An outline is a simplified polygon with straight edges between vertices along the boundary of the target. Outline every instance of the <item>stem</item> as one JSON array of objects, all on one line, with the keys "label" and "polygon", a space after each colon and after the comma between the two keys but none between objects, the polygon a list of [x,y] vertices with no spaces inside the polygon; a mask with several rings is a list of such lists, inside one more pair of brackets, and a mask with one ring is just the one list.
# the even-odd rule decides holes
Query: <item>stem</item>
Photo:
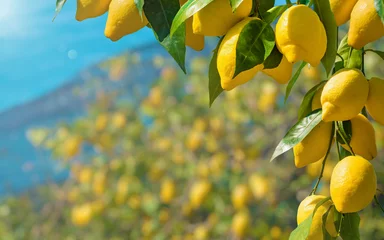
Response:
[{"label": "stem", "polygon": [[313,189],[310,195],[312,195],[316,193],[318,187],[323,176],[323,174],[325,167],[326,161],[331,149],[334,136],[335,132],[335,127],[333,124],[332,128],[332,132],[329,144],[327,151],[327,152],[322,163],[322,166],[321,171],[314,188]]},{"label": "stem", "polygon": [[380,208],[381,210],[384,214],[384,208],[383,208],[378,200],[377,196],[376,197],[376,194],[374,198],[376,203]]},{"label": "stem", "polygon": [[338,231],[338,236],[340,236],[341,229],[343,220],[344,220],[344,214],[341,214],[341,217]]},{"label": "stem", "polygon": [[362,72],[365,77],[365,62],[364,58],[365,54],[364,47],[362,49]]},{"label": "stem", "polygon": [[310,7],[313,5],[313,0],[310,0],[310,1],[307,6]]}]

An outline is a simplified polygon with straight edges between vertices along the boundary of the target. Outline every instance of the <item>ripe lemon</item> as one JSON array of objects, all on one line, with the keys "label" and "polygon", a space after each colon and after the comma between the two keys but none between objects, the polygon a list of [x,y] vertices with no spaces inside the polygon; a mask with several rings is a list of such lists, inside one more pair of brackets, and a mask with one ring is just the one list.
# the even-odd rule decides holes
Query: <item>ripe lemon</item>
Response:
[{"label": "ripe lemon", "polygon": [[335,17],[336,22],[337,26],[340,26],[347,22],[350,18],[350,15],[357,1],[358,0],[330,0],[330,3],[331,9]]},{"label": "ripe lemon", "polygon": [[330,192],[332,200],[334,203],[337,210],[342,213],[347,213],[358,212],[368,206],[374,197],[377,186],[376,174],[372,165],[369,161],[359,156],[349,156],[338,162],[333,171],[330,184]]},{"label": "ripe lemon", "polygon": [[261,71],[274,79],[279,83],[282,84],[286,84],[291,78],[292,74],[293,64],[289,62],[288,61],[284,55],[280,63],[276,68],[270,69],[264,69]]},{"label": "ripe lemon", "polygon": [[105,29],[105,36],[109,38],[113,41],[116,41],[127,35],[137,31],[146,26],[148,22],[146,18],[143,13],[143,19],[141,19],[140,15],[136,6],[133,0],[112,0],[109,7],[109,12],[107,21]]},{"label": "ripe lemon", "polygon": [[[359,114],[351,120],[352,132],[352,136],[351,140],[349,144],[354,152],[355,154],[359,155],[368,160],[371,160],[377,156],[377,149],[376,145],[375,132],[373,126],[365,116],[361,114]],[[342,147],[349,151],[349,146],[343,143]]]},{"label": "ripe lemon", "polygon": [[317,14],[310,8],[304,5],[297,5],[290,8],[284,12],[278,21],[276,27],[276,43],[279,50],[286,57],[289,62],[293,63],[302,60],[309,63],[313,66],[317,66],[325,53],[327,44],[327,39],[325,29]]},{"label": "ripe lemon", "polygon": [[103,15],[106,11],[107,13],[109,5],[111,1],[112,0],[77,0],[76,20],[81,21],[85,20],[85,19],[97,17]]},{"label": "ripe lemon", "polygon": [[72,136],[65,140],[62,146],[63,156],[67,159],[75,157],[80,151],[81,149],[82,141],[81,137],[77,136]]},{"label": "ripe lemon", "polygon": [[219,48],[217,58],[217,67],[221,80],[221,85],[223,89],[227,90],[231,90],[237,86],[246,83],[254,77],[258,71],[264,69],[262,64],[256,66],[251,69],[244,71],[239,74],[234,78],[235,71],[236,67],[236,47],[240,34],[243,29],[250,21],[255,20],[261,20],[257,18],[247,18],[234,26],[234,27],[230,29],[224,38]]},{"label": "ripe lemon", "polygon": [[350,28],[348,34],[348,44],[356,49],[360,49],[364,46],[369,43],[377,40],[384,35],[384,27],[378,14],[374,6],[374,0],[359,0],[354,7],[351,13]]},{"label": "ripe lemon", "polygon": [[271,184],[270,184],[266,178],[257,174],[252,174],[254,175],[251,175],[248,181],[251,191],[255,198],[258,200],[264,199],[265,197],[269,192],[271,188],[270,187]]},{"label": "ripe lemon", "polygon": [[251,219],[250,218],[249,212],[245,210],[242,210],[234,215],[232,222],[231,228],[234,235],[240,238],[244,236],[246,233],[246,231],[250,224]]},{"label": "ripe lemon", "polygon": [[384,125],[384,93],[383,95],[384,87],[384,80],[377,78],[373,78],[369,80],[369,90],[368,99],[366,104],[366,108],[367,110],[374,120],[382,125]]},{"label": "ripe lemon", "polygon": [[[185,28],[186,33],[185,40],[186,46],[188,46],[197,51],[201,51],[204,47],[204,36],[199,34],[195,34],[193,31],[192,25],[193,23],[193,17],[191,17],[187,19],[185,24],[186,30]],[[187,0],[181,0],[179,1],[181,6],[187,2]]]},{"label": "ripe lemon", "polygon": [[87,225],[90,221],[92,217],[92,208],[91,204],[82,204],[84,205],[77,206],[72,209],[71,214],[71,220],[74,225],[79,226],[83,226]]},{"label": "ripe lemon", "polygon": [[[314,215],[313,214],[312,222],[309,234],[307,238],[309,240],[323,240],[323,228],[322,217],[328,210],[333,203],[329,200],[318,207]],[[317,204],[326,198],[325,196],[317,195],[312,195],[307,197],[300,203],[297,214],[297,223],[299,224],[305,220],[312,215],[315,208]],[[333,237],[337,237],[337,232],[333,221],[334,217],[334,211],[330,210],[327,217],[326,222],[326,229],[329,234]]]},{"label": "ripe lemon", "polygon": [[176,190],[175,184],[173,180],[169,179],[166,179],[162,182],[161,187],[160,194],[160,198],[162,202],[168,204],[174,199]]},{"label": "ripe lemon", "polygon": [[321,97],[321,102],[323,111],[322,114],[322,119],[327,122],[332,121],[345,121],[351,119],[360,113],[368,98],[369,86],[368,82],[360,70],[356,69],[342,69],[334,74],[325,85]]},{"label": "ripe lemon", "polygon": [[196,209],[200,207],[200,206],[204,201],[209,193],[211,189],[211,183],[206,180],[200,180],[192,185],[189,195],[190,199],[191,206]]},{"label": "ripe lemon", "polygon": [[244,184],[240,184],[236,186],[232,192],[231,198],[232,202],[233,205],[235,209],[240,209],[246,207],[250,199],[250,192],[248,186]]},{"label": "ripe lemon", "polygon": [[330,139],[332,134],[332,122],[329,123],[321,121],[304,139],[293,148],[295,165],[297,168],[301,168],[307,165],[318,161],[323,159],[327,152],[330,143]]},{"label": "ripe lemon", "polygon": [[244,0],[239,6],[233,14],[232,9],[228,0],[214,0],[209,4],[193,16],[193,33],[208,36],[222,36],[226,34],[235,24],[239,22],[250,15],[253,5],[252,0]]}]

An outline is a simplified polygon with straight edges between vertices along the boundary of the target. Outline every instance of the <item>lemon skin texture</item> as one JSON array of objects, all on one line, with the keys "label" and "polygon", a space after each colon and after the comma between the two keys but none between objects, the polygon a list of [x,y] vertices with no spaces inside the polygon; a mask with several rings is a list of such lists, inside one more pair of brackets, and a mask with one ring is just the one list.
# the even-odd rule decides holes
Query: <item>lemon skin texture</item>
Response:
[{"label": "lemon skin texture", "polygon": [[384,125],[384,93],[383,95],[384,87],[384,80],[377,78],[371,78],[369,81],[369,90],[368,99],[366,104],[366,108],[368,112],[376,122],[381,123],[379,124]]},{"label": "lemon skin texture", "polygon": [[377,184],[376,174],[372,165],[369,161],[359,156],[349,156],[338,162],[333,171],[330,184],[330,194],[337,210],[342,213],[351,213],[360,211],[369,205],[375,196]]},{"label": "lemon skin texture", "polygon": [[[361,114],[359,114],[351,120],[352,132],[352,136],[351,140],[349,144],[356,155],[359,155],[368,160],[371,160],[377,156],[377,149],[376,145],[375,132],[373,126],[365,116]],[[342,144],[343,148],[349,151],[348,145]]]},{"label": "lemon skin texture", "polygon": [[292,76],[293,64],[289,62],[288,61],[284,55],[280,63],[276,68],[270,69],[264,69],[261,71],[274,79],[280,84],[284,84],[288,83]]},{"label": "lemon skin texture", "polygon": [[358,115],[364,106],[368,98],[369,86],[368,82],[360,70],[356,69],[342,69],[335,73],[328,81],[325,85],[321,97],[321,102],[323,111],[322,114],[322,120],[327,122],[334,121],[344,121],[349,120]]},{"label": "lemon skin texture", "polygon": [[351,13],[357,1],[358,0],[330,0],[330,3],[331,9],[335,17],[336,22],[337,26],[340,26],[347,22],[350,18]]},{"label": "lemon skin texture", "polygon": [[239,6],[233,14],[232,9],[228,0],[214,0],[209,4],[198,12],[193,16],[193,33],[208,36],[222,36],[226,34],[233,26],[245,18],[248,17],[251,12],[253,5],[253,0],[244,0]]},{"label": "lemon skin texture", "polygon": [[286,57],[289,62],[293,63],[302,60],[309,63],[313,66],[317,66],[326,52],[327,40],[325,29],[317,14],[310,8],[304,5],[297,5],[290,8],[284,12],[278,21],[276,27],[276,43],[279,50]]},{"label": "lemon skin texture", "polygon": [[81,21],[82,21],[89,18],[94,18],[103,15],[106,11],[107,13],[109,5],[111,1],[112,0],[77,0],[77,3],[76,20]]},{"label": "lemon skin texture", "polygon": [[242,30],[249,22],[259,18],[247,18],[237,24],[232,28],[228,32],[221,43],[218,51],[217,60],[217,67],[221,80],[221,85],[223,89],[229,91],[238,86],[247,82],[253,78],[257,73],[259,71],[263,69],[263,64],[257,65],[251,69],[242,72],[238,74],[235,78],[233,77],[235,72],[236,64],[236,48],[239,37]]},{"label": "lemon skin texture", "polygon": [[332,123],[329,123],[321,121],[304,139],[293,148],[295,165],[297,168],[301,168],[307,166],[307,165],[318,161],[323,159],[327,152],[330,142],[332,131]]},{"label": "lemon skin texture", "polygon": [[146,18],[143,13],[143,19],[141,18],[137,8],[133,0],[112,0],[109,8],[109,12],[107,21],[105,29],[105,36],[109,38],[113,41],[116,41],[127,35],[135,32],[139,30],[148,24],[148,22]]},{"label": "lemon skin texture", "polygon": [[[328,210],[333,203],[329,200],[321,205],[316,211],[313,217],[311,226],[309,234],[307,238],[309,240],[323,240],[322,217]],[[297,221],[298,225],[308,218],[308,217],[312,215],[315,208],[318,203],[327,197],[320,195],[312,195],[307,197],[300,203],[297,214]],[[326,224],[326,229],[329,234],[333,237],[337,237],[337,232],[335,226],[333,222],[334,216],[334,211],[331,209],[327,217]]]},{"label": "lemon skin texture", "polygon": [[374,4],[374,0],[359,0],[354,7],[351,13],[350,26],[348,34],[348,45],[349,45],[356,49],[360,49],[369,43],[377,40],[381,38],[384,34],[384,27],[379,16],[376,11]]}]

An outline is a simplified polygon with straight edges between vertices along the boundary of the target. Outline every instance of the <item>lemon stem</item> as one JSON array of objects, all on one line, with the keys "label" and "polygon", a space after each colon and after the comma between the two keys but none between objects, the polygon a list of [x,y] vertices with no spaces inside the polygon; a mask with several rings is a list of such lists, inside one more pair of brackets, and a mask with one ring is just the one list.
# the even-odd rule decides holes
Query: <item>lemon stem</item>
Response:
[{"label": "lemon stem", "polygon": [[380,208],[383,213],[384,213],[384,208],[383,208],[378,200],[377,196],[375,194],[374,198],[376,203]]},{"label": "lemon stem", "polygon": [[340,236],[341,229],[343,220],[344,220],[344,214],[341,214],[341,219],[340,220],[338,232],[338,236]]},{"label": "lemon stem", "polygon": [[333,124],[332,128],[332,132],[329,144],[327,151],[327,152],[322,163],[322,166],[320,174],[314,187],[310,195],[314,195],[316,192],[321,180],[323,176],[323,174],[325,167],[326,161],[330,152],[332,145],[333,140],[335,132],[335,127]]}]

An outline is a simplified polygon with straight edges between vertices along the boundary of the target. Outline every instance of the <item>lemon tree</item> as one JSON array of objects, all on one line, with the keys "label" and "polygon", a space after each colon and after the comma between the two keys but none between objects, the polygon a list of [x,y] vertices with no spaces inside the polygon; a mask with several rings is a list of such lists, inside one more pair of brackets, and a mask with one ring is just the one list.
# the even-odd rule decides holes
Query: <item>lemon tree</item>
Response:
[{"label": "lemon tree", "polygon": [[[156,38],[186,73],[186,45],[197,51],[204,48],[204,37],[213,36],[220,38],[214,51],[209,66],[209,78],[208,89],[210,106],[220,94],[227,95],[242,84],[258,84],[250,82],[258,72],[264,72],[281,84],[286,84],[285,101],[289,101],[292,90],[306,65],[314,67],[322,65],[326,74],[325,80],[317,84],[305,94],[298,112],[298,121],[289,130],[274,151],[271,161],[293,148],[294,163],[298,168],[321,162],[321,169],[316,183],[309,195],[299,206],[297,218],[298,226],[290,235],[290,239],[359,239],[359,212],[375,201],[379,206],[376,175],[373,165],[368,161],[376,159],[377,153],[375,132],[369,119],[368,112],[374,121],[383,124],[382,94],[383,82],[379,75],[368,79],[365,64],[365,53],[374,52],[384,60],[384,52],[370,47],[384,35],[384,4],[382,0],[362,0],[352,1],[332,0],[328,1],[314,0],[300,0],[293,3],[287,0],[286,4],[275,6],[274,1],[262,0],[191,0],[187,1],[169,0],[136,0],[84,1],[78,0],[77,19],[81,20],[98,16],[109,11],[104,35],[115,41],[146,26],[151,28]],[[199,208],[209,196],[213,184],[201,179],[192,185],[189,193],[190,205],[183,208],[187,214],[190,209]],[[323,176],[328,157],[334,145],[339,159],[330,178],[330,196],[315,195]],[[239,210],[232,225],[234,234],[241,239],[250,222],[248,210]],[[247,204],[248,195],[253,191],[242,185],[237,185],[232,196],[243,196],[241,200],[232,197],[233,206],[238,209]],[[193,152],[202,148],[201,130],[187,137],[187,146]],[[168,202],[173,200],[172,180],[164,182],[167,190],[162,190],[162,200]],[[78,152],[76,145],[80,138],[76,137],[64,145],[69,158]],[[110,137],[101,135],[96,141],[106,152],[112,148]],[[195,238],[206,236],[206,229],[202,227],[196,229]],[[149,101],[156,105],[160,100],[159,93],[154,92]],[[198,165],[202,176],[210,174],[203,165]],[[56,12],[60,11],[66,0],[58,0]],[[344,24],[349,21],[349,28],[345,34],[341,34]],[[150,232],[152,225],[146,222],[142,226]],[[87,207],[81,206],[82,212],[88,213]],[[79,220],[79,224],[85,223],[83,215]]]}]

